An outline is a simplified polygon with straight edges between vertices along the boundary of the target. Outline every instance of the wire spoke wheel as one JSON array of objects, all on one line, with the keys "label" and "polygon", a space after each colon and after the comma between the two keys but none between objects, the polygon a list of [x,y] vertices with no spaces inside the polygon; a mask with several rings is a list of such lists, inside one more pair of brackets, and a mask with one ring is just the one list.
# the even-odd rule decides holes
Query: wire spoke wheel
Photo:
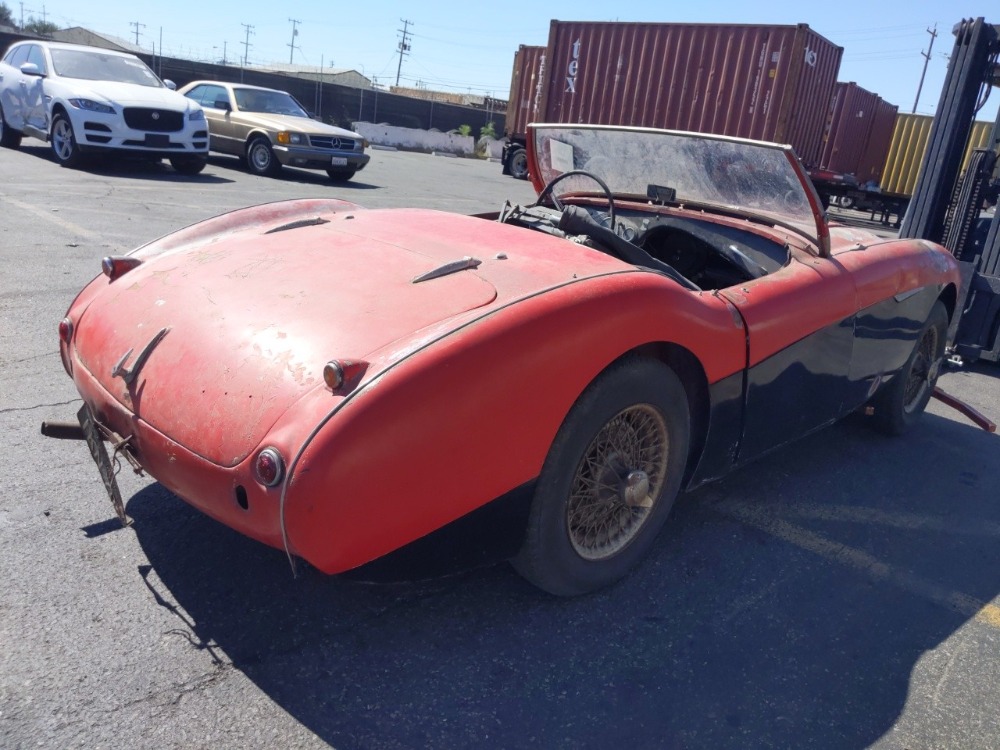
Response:
[{"label": "wire spoke wheel", "polygon": [[663,362],[635,356],[621,359],[598,376],[577,399],[557,432],[537,480],[521,549],[512,561],[516,569],[539,588],[561,597],[590,593],[621,579],[649,550],[665,522],[681,486],[689,455],[690,423],[688,395],[678,375]]},{"label": "wire spoke wheel", "polygon": [[904,388],[903,407],[907,413],[912,413],[921,402],[925,393],[936,379],[936,375],[939,365],[935,358],[938,347],[938,330],[933,327],[926,329],[918,345],[915,358]]},{"label": "wire spoke wheel", "polygon": [[906,362],[896,376],[877,392],[870,403],[874,406],[875,425],[888,435],[901,435],[914,425],[924,411],[935,387],[942,365],[949,322],[949,313],[940,300],[934,303]]},{"label": "wire spoke wheel", "polygon": [[624,410],[611,419],[598,433],[588,447],[574,475],[567,505],[567,524],[572,546],[581,557],[587,560],[602,560],[616,555],[634,539],[652,512],[655,500],[660,494],[666,472],[668,452],[667,428],[662,417],[655,408],[647,404],[639,404]]}]

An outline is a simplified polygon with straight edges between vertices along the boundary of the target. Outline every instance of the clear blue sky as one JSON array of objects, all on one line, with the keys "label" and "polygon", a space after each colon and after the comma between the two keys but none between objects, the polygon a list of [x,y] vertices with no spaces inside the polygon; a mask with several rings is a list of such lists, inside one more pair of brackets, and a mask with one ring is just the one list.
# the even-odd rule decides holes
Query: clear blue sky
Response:
[{"label": "clear blue sky", "polygon": [[[1000,0],[849,0],[809,2],[787,0],[687,2],[637,0],[622,6],[589,0],[534,2],[515,0],[493,3],[287,0],[283,4],[250,0],[240,3],[183,0],[136,2],[132,0],[25,0],[4,0],[16,18],[34,16],[64,26],[81,26],[128,39],[150,49],[161,46],[166,54],[205,60],[242,56],[247,24],[251,25],[249,63],[288,62],[294,21],[298,21],[294,62],[355,69],[382,83],[395,83],[399,58],[396,51],[405,19],[410,21],[410,52],[402,61],[400,84],[507,97],[513,53],[520,44],[545,45],[550,19],[572,20],[792,24],[803,22],[845,49],[839,80],[856,82],[909,112],[913,106],[930,37],[926,29],[938,27],[918,112],[933,114],[953,44],[952,26],[963,17],[985,16],[987,21],[1000,25]],[[993,119],[1000,93],[996,88],[980,119]]]}]

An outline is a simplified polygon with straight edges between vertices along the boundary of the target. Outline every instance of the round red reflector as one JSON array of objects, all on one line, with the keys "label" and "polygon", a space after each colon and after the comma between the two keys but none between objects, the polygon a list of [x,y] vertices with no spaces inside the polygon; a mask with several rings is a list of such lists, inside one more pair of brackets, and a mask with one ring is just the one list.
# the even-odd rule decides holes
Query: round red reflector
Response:
[{"label": "round red reflector", "polygon": [[59,334],[61,341],[68,344],[73,335],[73,323],[68,317],[61,320],[58,327]]},{"label": "round red reflector", "polygon": [[255,465],[258,480],[266,486],[272,487],[280,483],[283,477],[284,469],[283,461],[280,455],[276,449],[269,447],[264,449],[258,454]]}]

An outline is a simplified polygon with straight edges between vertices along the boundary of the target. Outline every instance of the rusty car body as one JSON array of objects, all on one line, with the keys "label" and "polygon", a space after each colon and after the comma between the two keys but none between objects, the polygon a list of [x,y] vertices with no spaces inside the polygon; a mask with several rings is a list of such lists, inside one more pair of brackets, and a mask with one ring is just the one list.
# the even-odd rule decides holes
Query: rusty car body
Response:
[{"label": "rusty car body", "polygon": [[651,546],[678,492],[722,476],[762,454],[864,407],[886,432],[901,433],[916,422],[934,388],[959,283],[955,260],[943,248],[924,241],[885,239],[863,230],[829,224],[791,147],[711,135],[606,126],[538,124],[531,127],[530,171],[540,196],[532,205],[505,204],[496,215],[468,216],[421,209],[370,210],[340,200],[299,200],[241,209],[177,231],[124,256],[104,259],[104,271],[77,296],[60,326],[62,360],[82,396],[88,435],[105,438],[169,489],[216,520],[334,575],[417,549],[474,561],[507,556],[530,581],[559,596],[590,592],[620,579]]}]

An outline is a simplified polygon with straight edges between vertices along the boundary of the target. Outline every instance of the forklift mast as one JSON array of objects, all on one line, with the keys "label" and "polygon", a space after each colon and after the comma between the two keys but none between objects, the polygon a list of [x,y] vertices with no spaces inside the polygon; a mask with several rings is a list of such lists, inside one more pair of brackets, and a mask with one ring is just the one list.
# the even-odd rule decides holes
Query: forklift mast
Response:
[{"label": "forklift mast", "polygon": [[1000,188],[998,157],[1000,150],[1000,111],[997,116],[986,148],[975,150],[963,174],[962,163],[976,114],[991,95],[1000,97],[1000,71],[1000,26],[987,24],[981,17],[962,21],[954,27],[955,43],[916,187],[899,232],[901,238],[922,238],[942,244],[952,252],[963,268],[963,289],[959,292],[957,312],[951,332],[955,352],[965,360],[987,359],[1000,362],[1000,210],[994,210],[992,218],[982,210],[987,205],[996,206]]}]

